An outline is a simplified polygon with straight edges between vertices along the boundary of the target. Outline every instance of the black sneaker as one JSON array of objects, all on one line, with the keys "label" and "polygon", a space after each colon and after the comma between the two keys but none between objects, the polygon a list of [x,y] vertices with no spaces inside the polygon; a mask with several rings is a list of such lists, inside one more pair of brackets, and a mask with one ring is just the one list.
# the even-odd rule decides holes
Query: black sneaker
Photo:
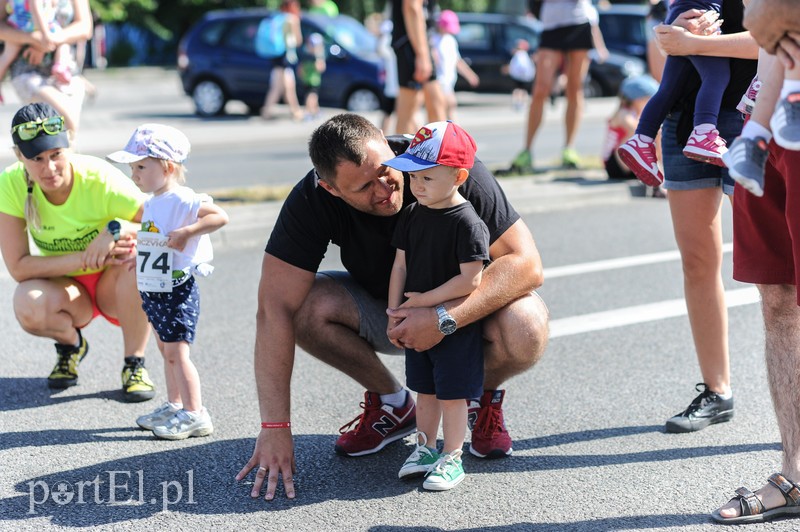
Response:
[{"label": "black sneaker", "polygon": [[64,389],[78,384],[78,367],[81,361],[89,351],[88,343],[82,336],[78,329],[79,341],[79,346],[56,343],[55,346],[57,353],[58,359],[56,364],[48,378],[48,386],[52,389]]},{"label": "black sneaker", "polygon": [[705,383],[696,384],[696,390],[702,392],[692,402],[686,410],[669,419],[666,423],[666,432],[673,433],[682,433],[698,431],[703,429],[710,425],[729,421],[733,416],[733,398],[723,399],[716,393],[710,390]]},{"label": "black sneaker", "polygon": [[124,397],[127,402],[140,402],[149,400],[153,398],[155,394],[155,388],[145,367],[143,358],[135,357],[125,357],[125,365],[122,371],[122,386]]}]

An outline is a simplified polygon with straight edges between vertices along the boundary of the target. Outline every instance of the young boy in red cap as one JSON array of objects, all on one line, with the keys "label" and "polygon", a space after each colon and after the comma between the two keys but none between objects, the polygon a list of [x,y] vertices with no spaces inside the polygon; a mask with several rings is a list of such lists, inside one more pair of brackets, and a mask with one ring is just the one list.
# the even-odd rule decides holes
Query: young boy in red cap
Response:
[{"label": "young boy in red cap", "polygon": [[[402,211],[395,230],[392,243],[397,250],[390,281],[388,303],[390,308],[436,307],[443,341],[422,353],[406,348],[406,385],[418,393],[416,447],[399,471],[400,479],[426,473],[423,488],[433,490],[449,490],[465,479],[461,456],[467,424],[467,400],[481,395],[484,375],[481,323],[477,322],[459,328],[442,303],[469,295],[480,283],[483,267],[489,259],[489,231],[472,206],[457,190],[466,181],[474,162],[476,144],[470,135],[450,120],[426,124],[416,134],[407,151],[383,164],[409,174],[410,190],[418,202],[409,205]],[[440,418],[444,431],[443,453],[439,453],[435,445]],[[387,333],[400,323],[390,317]]]}]

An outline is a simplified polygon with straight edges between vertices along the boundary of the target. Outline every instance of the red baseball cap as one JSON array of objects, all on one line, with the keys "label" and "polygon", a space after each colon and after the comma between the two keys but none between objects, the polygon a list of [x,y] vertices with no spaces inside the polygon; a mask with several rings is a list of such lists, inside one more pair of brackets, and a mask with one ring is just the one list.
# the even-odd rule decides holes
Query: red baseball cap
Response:
[{"label": "red baseball cap", "polygon": [[471,169],[474,164],[475,155],[477,148],[474,139],[461,127],[450,121],[441,121],[428,124],[418,130],[406,152],[382,164],[404,172],[414,172],[442,165],[457,168]]}]

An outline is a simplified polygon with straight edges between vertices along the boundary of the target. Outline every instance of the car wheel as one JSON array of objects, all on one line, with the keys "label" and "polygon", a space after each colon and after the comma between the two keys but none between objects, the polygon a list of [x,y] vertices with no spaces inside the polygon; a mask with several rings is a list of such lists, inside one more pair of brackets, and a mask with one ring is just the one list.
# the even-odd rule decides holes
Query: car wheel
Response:
[{"label": "car wheel", "polygon": [[355,112],[361,112],[378,110],[380,107],[380,98],[376,93],[369,89],[365,88],[359,88],[350,93],[345,103],[345,107],[348,111]]},{"label": "car wheel", "polygon": [[215,116],[223,113],[227,99],[224,90],[217,82],[210,80],[205,80],[198,83],[194,88],[192,92],[192,98],[194,102],[197,114],[201,116]]}]

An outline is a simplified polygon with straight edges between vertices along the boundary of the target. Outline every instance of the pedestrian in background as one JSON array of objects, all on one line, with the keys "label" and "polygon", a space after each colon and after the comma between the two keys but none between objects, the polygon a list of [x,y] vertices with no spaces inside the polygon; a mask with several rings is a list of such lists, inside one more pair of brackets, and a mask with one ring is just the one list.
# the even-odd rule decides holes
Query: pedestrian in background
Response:
[{"label": "pedestrian in background", "polygon": [[272,68],[270,74],[270,83],[261,112],[261,117],[268,121],[273,118],[272,110],[282,96],[290,109],[292,117],[295,121],[302,120],[303,114],[297,97],[296,88],[295,68],[298,62],[297,46],[303,42],[299,19],[300,11],[299,3],[295,0],[282,0],[279,13],[275,14],[271,19],[265,19],[266,24],[264,33],[271,43],[276,40],[282,40],[283,48],[278,55],[272,58]]},{"label": "pedestrian in background", "polygon": [[299,66],[299,76],[305,95],[305,120],[313,120],[319,118],[320,113],[319,102],[319,92],[322,81],[322,77],[326,68],[325,49],[324,40],[321,34],[315,32],[310,34],[306,40],[304,45],[302,57]]},{"label": "pedestrian in background", "polygon": [[397,59],[398,84],[399,88],[396,100],[397,132],[411,134],[419,129],[416,115],[420,105],[419,94],[422,93],[429,123],[444,120],[446,116],[446,107],[440,84],[436,80],[436,73],[434,68],[428,34],[428,23],[433,22],[429,10],[428,0],[394,0],[392,4],[392,20],[393,24],[392,43]]},{"label": "pedestrian in background", "polygon": [[518,39],[512,52],[512,56],[510,61],[506,68],[508,74],[514,83],[514,88],[512,92],[512,108],[517,111],[523,110],[527,104],[531,85],[534,79],[536,71],[535,64],[529,50],[530,46],[526,39]]},{"label": "pedestrian in background", "polygon": [[455,36],[460,32],[460,23],[456,13],[450,10],[444,10],[440,14],[436,24],[436,31],[431,38],[432,51],[436,70],[436,78],[440,85],[445,102],[446,116],[448,120],[455,120],[457,101],[455,93],[455,86],[459,74],[465,78],[472,88],[478,87],[480,81],[478,76],[460,55],[458,42]]}]

